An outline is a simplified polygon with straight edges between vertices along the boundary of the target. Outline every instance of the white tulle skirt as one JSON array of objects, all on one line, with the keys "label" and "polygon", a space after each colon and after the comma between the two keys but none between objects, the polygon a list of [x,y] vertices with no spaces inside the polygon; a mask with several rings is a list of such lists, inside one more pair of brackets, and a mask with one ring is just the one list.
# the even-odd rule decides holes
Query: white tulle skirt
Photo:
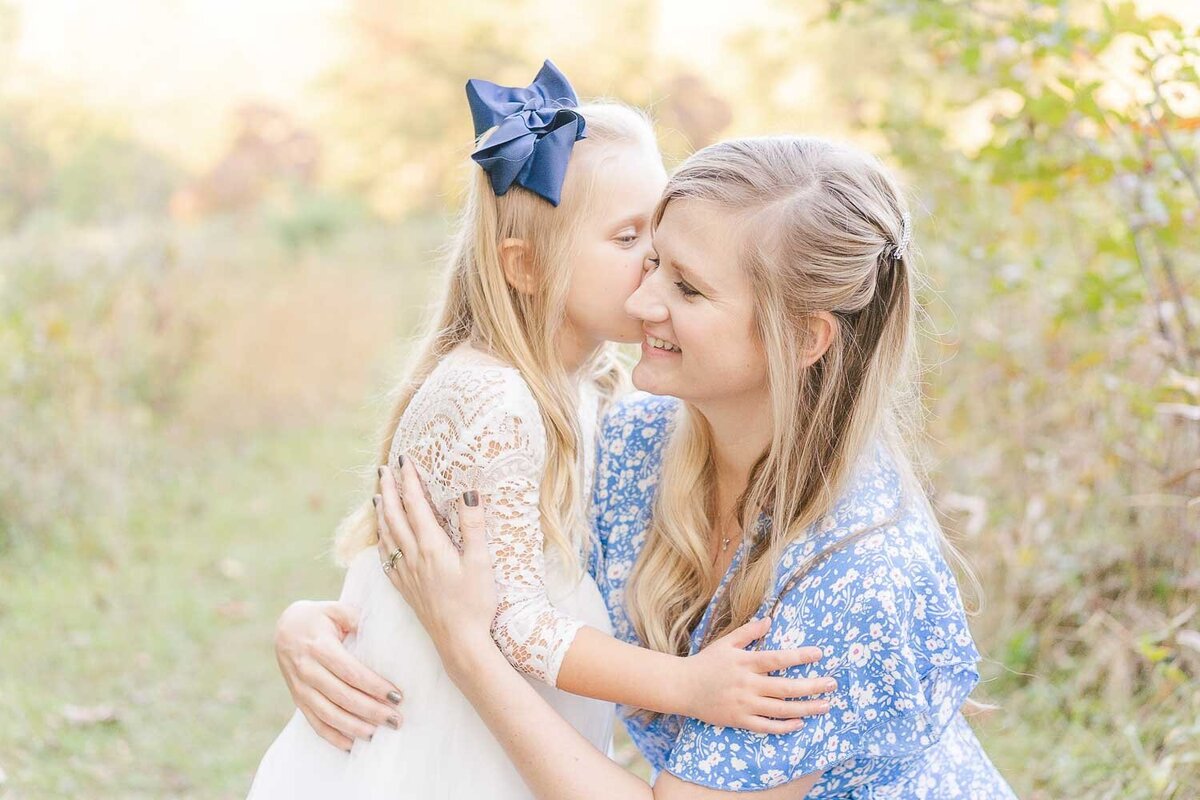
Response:
[{"label": "white tulle skirt", "polygon": [[[532,797],[524,782],[474,710],[445,673],[435,648],[414,614],[380,569],[378,553],[371,547],[355,557],[347,572],[341,599],[362,609],[358,633],[347,638],[347,647],[363,663],[404,690],[405,699],[400,708],[404,721],[398,731],[382,725],[370,741],[357,740],[348,754],[319,738],[298,710],[264,756],[249,793],[249,800],[334,800],[375,798],[401,800],[527,800]],[[576,696],[529,681],[562,716],[603,752],[609,752],[615,715],[612,704]],[[552,602],[561,610],[605,632],[611,632],[607,611],[594,581],[585,574],[581,580],[566,580],[565,571],[547,558],[547,582]]]}]

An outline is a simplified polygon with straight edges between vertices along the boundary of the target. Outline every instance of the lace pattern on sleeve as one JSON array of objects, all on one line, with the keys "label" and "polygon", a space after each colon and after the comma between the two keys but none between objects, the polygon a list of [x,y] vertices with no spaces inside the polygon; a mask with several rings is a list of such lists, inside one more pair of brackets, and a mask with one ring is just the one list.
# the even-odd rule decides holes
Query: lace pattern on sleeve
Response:
[{"label": "lace pattern on sleeve", "polygon": [[460,542],[455,502],[465,489],[478,488],[486,509],[486,534],[492,558],[499,603],[492,629],[493,638],[515,669],[553,687],[562,659],[583,623],[555,610],[547,595],[539,500],[545,460],[545,436],[538,407],[526,385],[514,369],[480,360],[486,357],[472,351],[452,354],[428,378],[406,410],[392,443],[389,463],[395,466],[400,452],[412,460],[426,482],[431,502],[457,546]]}]

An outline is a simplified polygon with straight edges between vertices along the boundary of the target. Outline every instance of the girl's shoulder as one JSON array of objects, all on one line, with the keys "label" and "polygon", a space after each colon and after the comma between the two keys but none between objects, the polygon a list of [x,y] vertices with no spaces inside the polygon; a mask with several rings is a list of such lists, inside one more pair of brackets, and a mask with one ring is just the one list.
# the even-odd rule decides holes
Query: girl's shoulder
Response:
[{"label": "girl's shoulder", "polygon": [[428,450],[428,466],[467,459],[471,464],[521,457],[534,469],[540,467],[545,457],[545,430],[539,406],[520,371],[488,354],[461,344],[445,356],[423,381],[407,407],[393,437],[392,449]]},{"label": "girl's shoulder", "polygon": [[488,353],[464,343],[449,352],[428,375],[414,396],[413,402],[423,407],[451,404],[469,421],[489,418],[514,416],[540,427],[541,420],[537,402],[525,379],[519,370]]}]

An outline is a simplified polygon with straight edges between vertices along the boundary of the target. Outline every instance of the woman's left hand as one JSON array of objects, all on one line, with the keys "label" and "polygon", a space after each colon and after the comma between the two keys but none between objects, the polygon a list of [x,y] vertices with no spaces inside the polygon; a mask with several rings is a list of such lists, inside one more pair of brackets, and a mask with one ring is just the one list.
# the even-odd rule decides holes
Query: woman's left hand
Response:
[{"label": "woman's left hand", "polygon": [[424,492],[419,475],[410,460],[402,459],[398,477],[386,466],[380,468],[381,494],[375,497],[379,536],[378,550],[383,564],[390,561],[395,567],[384,571],[417,615],[445,661],[484,641],[491,647],[490,627],[497,611],[497,597],[484,528],[484,511],[478,491],[467,491],[456,501],[463,548],[461,554],[439,522]]}]

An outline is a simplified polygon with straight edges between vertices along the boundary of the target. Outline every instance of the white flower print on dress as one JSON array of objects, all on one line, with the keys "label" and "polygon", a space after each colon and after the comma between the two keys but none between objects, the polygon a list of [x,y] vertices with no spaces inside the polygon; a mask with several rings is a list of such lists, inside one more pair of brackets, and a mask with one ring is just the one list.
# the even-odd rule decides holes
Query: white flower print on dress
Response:
[{"label": "white flower print on dress", "polygon": [[[885,447],[876,443],[862,459],[834,508],[785,550],[778,566],[773,595],[766,597],[758,615],[769,615],[778,593],[784,593],[761,646],[772,650],[813,644],[823,650],[823,661],[787,670],[788,677],[832,676],[839,682],[828,714],[808,719],[798,732],[781,735],[756,734],[668,714],[648,721],[625,708],[627,730],[656,772],[666,770],[686,781],[727,791],[760,791],[821,771],[809,798],[888,798],[1013,800],[1014,795],[988,759],[959,710],[978,680],[978,659],[952,573],[940,554],[935,525],[924,502],[915,502]],[[619,638],[641,645],[625,608],[624,594],[652,514],[662,455],[679,401],[637,392],[613,405],[603,424],[592,504],[592,522],[602,547],[595,569]],[[826,550],[833,551],[793,586],[788,583],[795,569]],[[705,634],[713,609],[711,605],[692,632],[693,653]],[[832,546],[865,528],[875,527],[839,549]],[[726,581],[746,554],[744,542],[736,553]]]}]

